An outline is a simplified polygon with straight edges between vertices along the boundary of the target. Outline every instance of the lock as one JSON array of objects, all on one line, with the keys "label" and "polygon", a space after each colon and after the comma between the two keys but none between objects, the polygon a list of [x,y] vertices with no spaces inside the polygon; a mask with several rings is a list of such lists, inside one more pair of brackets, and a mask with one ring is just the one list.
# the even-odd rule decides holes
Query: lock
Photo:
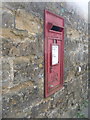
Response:
[{"label": "lock", "polygon": [[64,59],[64,19],[62,17],[52,13],[46,10],[45,11],[45,35],[44,50],[45,68],[45,97],[47,97],[54,93],[58,90],[62,88],[63,86],[63,81],[64,83],[63,77],[64,65],[64,61],[63,63]]},{"label": "lock", "polygon": [[55,38],[53,43],[56,44],[57,42],[57,40]]}]

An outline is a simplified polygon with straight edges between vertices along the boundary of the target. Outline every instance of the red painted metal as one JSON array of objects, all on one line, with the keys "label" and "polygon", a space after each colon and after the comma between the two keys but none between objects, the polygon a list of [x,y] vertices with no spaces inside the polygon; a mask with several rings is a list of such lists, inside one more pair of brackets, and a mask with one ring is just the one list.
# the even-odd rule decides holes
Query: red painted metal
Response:
[{"label": "red painted metal", "polygon": [[[63,78],[64,74],[63,75],[64,69],[63,70],[64,66],[64,19],[61,17],[50,12],[46,10],[45,11],[45,37],[44,48],[44,52],[45,68],[45,97],[47,97],[54,93],[58,90],[62,88],[63,86],[63,82],[64,82]],[[53,56],[52,50],[53,48],[57,50],[55,54],[57,56]],[[59,61],[55,64],[52,63],[52,59]],[[58,56],[57,54],[58,51]],[[55,59],[53,58],[56,57]]]}]

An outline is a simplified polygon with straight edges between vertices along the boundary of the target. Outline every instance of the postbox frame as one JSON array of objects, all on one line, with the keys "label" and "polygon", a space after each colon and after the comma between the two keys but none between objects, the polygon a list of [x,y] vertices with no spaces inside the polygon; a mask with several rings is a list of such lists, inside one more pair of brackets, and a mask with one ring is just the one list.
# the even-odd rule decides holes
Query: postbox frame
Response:
[{"label": "postbox frame", "polygon": [[[62,41],[63,39],[62,44],[61,48],[62,46],[61,50],[62,48],[61,57],[62,55],[61,62],[62,60],[61,65],[61,78],[62,84],[59,84],[61,85],[52,91],[48,93],[48,87],[47,86],[48,82],[47,77],[48,79],[48,72],[47,74],[48,71],[47,70],[48,66],[47,61],[48,63],[47,58],[48,60],[47,56],[48,58],[47,51],[47,46],[48,48],[47,43],[48,43],[47,36],[47,30],[46,26],[47,28],[46,21],[47,21],[46,18],[47,13],[48,13],[59,18],[63,20],[63,26],[59,26],[64,29],[64,23],[64,18],[51,12],[47,10],[44,10],[44,27],[45,25],[44,30],[44,69],[45,67],[44,72],[44,76],[45,80],[44,81],[44,96],[45,98],[53,94],[57,91],[61,89],[63,87],[64,79],[64,30],[63,31]],[[54,30],[53,32],[55,32]]]}]

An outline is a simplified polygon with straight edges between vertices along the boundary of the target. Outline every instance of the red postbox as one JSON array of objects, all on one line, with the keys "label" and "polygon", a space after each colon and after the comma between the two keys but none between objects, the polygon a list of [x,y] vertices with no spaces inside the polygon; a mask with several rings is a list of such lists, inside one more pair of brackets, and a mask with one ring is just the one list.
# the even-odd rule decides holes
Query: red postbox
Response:
[{"label": "red postbox", "polygon": [[44,56],[45,64],[45,97],[47,97],[63,87],[63,75],[64,61],[63,63],[64,59],[64,19],[61,17],[50,12],[46,10],[45,11],[45,36],[44,51],[45,55],[44,53],[45,58]]}]

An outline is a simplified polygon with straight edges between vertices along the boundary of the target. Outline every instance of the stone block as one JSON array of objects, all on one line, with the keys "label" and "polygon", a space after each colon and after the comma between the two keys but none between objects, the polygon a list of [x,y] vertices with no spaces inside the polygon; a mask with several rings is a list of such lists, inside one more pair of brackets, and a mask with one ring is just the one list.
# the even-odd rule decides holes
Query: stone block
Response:
[{"label": "stone block", "polygon": [[43,117],[43,114],[47,112],[50,107],[50,101],[46,102],[43,102],[38,105],[37,105],[33,107],[32,106],[31,113],[31,117],[34,118],[38,118],[42,115]]},{"label": "stone block", "polygon": [[[16,84],[22,83],[22,82],[31,80],[33,78],[30,78],[35,76],[32,75],[34,71],[33,72],[33,68],[31,64],[30,66],[30,62],[26,62],[22,61],[22,62],[15,64],[14,65],[14,72],[15,70],[14,75],[14,79],[13,83]],[[15,60],[15,62],[16,62],[16,61]]]},{"label": "stone block", "polygon": [[55,109],[50,111],[45,115],[49,118],[60,118],[60,114],[58,108]]},{"label": "stone block", "polygon": [[30,81],[28,80],[33,81],[38,81],[38,79],[44,77],[42,76],[43,74],[42,68],[39,68],[38,66],[40,62],[41,65],[42,61],[42,58],[37,58],[36,60],[35,56],[32,56],[28,57],[20,57],[14,60],[14,82],[13,80],[14,84],[18,84],[25,81]]},{"label": "stone block", "polygon": [[11,82],[11,71],[10,62],[7,60],[3,60],[2,63],[2,88],[4,89],[8,88]]},{"label": "stone block", "polygon": [[9,54],[10,50],[13,45],[12,41],[9,39],[2,39],[2,55],[5,56],[9,56]]},{"label": "stone block", "polygon": [[13,33],[17,36],[23,37],[27,37],[28,35],[28,31],[26,30],[12,29],[11,32]]},{"label": "stone block", "polygon": [[15,17],[11,11],[3,10],[2,11],[2,27],[5,28],[14,28],[15,22]]},{"label": "stone block", "polygon": [[30,13],[28,15],[28,11],[27,13],[26,11],[22,9],[18,9],[16,12],[15,20],[16,26],[17,29],[26,30],[29,32],[27,33],[34,33],[34,34],[42,32],[41,23],[41,22],[37,17]]}]

